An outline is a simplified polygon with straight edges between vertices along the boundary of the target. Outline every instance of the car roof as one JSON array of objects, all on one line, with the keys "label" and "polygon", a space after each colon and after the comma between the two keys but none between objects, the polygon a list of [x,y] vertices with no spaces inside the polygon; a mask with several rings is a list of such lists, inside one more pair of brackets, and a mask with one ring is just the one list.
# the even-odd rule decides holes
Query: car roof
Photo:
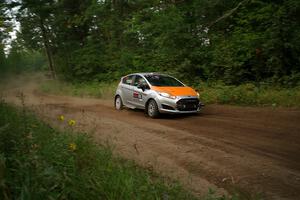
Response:
[{"label": "car roof", "polygon": [[142,72],[140,73],[135,73],[126,75],[126,76],[133,75],[140,75],[144,76],[151,75],[163,75],[170,76],[168,75],[163,73],[155,72]]}]

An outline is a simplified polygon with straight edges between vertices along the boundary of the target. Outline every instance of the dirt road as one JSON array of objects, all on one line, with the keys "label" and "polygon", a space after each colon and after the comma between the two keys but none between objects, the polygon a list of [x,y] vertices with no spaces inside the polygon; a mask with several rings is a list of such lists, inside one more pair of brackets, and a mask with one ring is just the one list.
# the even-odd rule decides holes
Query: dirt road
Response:
[{"label": "dirt road", "polygon": [[162,175],[180,180],[185,186],[200,196],[206,193],[210,187],[221,193],[238,191],[244,198],[253,199],[257,193],[268,199],[300,199],[300,110],[273,108],[253,108],[213,105],[207,106],[199,115],[163,116],[159,119],[151,119],[146,117],[142,111],[124,109],[120,111],[114,110],[112,101],[93,99],[88,99],[50,95],[39,93],[36,89],[38,85],[32,81],[25,84],[16,84],[3,91],[6,101],[19,104],[20,100],[15,96],[21,91],[26,95],[25,101],[26,105],[34,110],[45,120],[55,126],[63,127],[62,122],[57,121],[57,116],[61,114],[65,115],[67,119],[76,119],[76,129],[86,131],[93,135],[98,142],[108,141],[113,145],[116,153],[126,158],[134,160],[141,165],[154,170]]}]

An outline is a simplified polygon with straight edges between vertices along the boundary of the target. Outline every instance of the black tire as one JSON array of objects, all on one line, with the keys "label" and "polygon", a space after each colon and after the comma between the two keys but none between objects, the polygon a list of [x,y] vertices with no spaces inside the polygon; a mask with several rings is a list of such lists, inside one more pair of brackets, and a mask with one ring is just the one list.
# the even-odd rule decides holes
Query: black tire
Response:
[{"label": "black tire", "polygon": [[122,110],[123,108],[123,103],[121,98],[119,95],[115,97],[115,103],[114,103],[116,111],[117,110]]},{"label": "black tire", "polygon": [[148,104],[147,109],[147,113],[149,117],[153,118],[157,118],[159,116],[159,112],[157,104],[155,100],[151,99]]}]

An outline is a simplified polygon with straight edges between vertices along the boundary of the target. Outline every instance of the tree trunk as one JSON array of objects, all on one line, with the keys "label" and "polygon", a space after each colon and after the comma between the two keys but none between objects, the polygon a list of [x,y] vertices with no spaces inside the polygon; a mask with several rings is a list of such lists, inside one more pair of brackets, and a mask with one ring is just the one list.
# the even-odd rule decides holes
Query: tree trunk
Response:
[{"label": "tree trunk", "polygon": [[44,22],[42,18],[40,18],[40,26],[42,34],[43,41],[44,45],[48,60],[49,66],[49,70],[51,74],[51,76],[54,80],[56,78],[56,74],[55,69],[53,63],[52,55],[50,47],[48,38],[47,37],[46,30],[44,26]]}]

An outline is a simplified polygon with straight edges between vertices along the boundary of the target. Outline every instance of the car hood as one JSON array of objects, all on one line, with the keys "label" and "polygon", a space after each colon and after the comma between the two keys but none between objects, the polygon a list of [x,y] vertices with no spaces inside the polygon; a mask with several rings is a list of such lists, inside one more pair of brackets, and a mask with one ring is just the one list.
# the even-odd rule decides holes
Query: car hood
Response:
[{"label": "car hood", "polygon": [[166,87],[152,86],[151,89],[156,91],[159,92],[165,92],[173,96],[197,96],[197,92],[193,89],[190,87]]}]

